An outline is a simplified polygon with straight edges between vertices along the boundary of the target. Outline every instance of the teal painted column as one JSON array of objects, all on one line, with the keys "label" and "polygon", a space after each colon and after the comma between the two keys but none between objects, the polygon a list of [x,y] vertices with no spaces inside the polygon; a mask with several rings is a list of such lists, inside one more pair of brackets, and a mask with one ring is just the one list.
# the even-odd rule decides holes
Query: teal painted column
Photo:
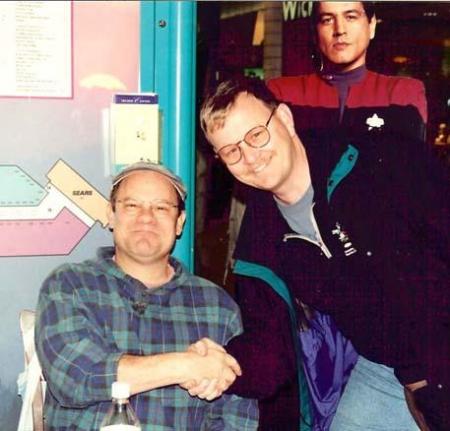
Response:
[{"label": "teal painted column", "polygon": [[180,175],[188,188],[188,196],[186,204],[187,219],[182,236],[177,242],[174,255],[183,261],[190,270],[194,270],[195,182],[195,77],[196,35],[196,1],[141,1],[141,42],[140,87],[142,92],[154,92],[158,94],[161,116],[161,141],[162,162],[176,173]]}]

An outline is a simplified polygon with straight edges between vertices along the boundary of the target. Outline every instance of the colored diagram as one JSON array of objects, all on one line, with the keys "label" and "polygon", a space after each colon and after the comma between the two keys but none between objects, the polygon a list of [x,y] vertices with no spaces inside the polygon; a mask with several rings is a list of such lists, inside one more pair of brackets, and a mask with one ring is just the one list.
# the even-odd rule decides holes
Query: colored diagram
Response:
[{"label": "colored diagram", "polygon": [[50,170],[47,174],[49,181],[44,188],[19,167],[15,165],[0,165],[0,238],[0,257],[69,255],[97,221],[104,227],[107,227],[106,210],[107,202],[106,198],[61,159]]}]

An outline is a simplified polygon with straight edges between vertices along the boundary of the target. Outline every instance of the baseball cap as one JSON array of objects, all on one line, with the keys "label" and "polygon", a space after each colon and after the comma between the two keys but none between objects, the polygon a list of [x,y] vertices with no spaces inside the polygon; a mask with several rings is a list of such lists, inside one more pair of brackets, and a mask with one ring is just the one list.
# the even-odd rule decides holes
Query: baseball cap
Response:
[{"label": "baseball cap", "polygon": [[187,192],[186,188],[182,181],[180,177],[175,174],[170,170],[161,164],[152,162],[143,161],[139,161],[129,165],[126,167],[113,178],[112,183],[112,189],[114,189],[121,181],[137,171],[151,171],[159,173],[165,176],[172,184],[178,193],[182,201],[184,202],[186,198]]}]

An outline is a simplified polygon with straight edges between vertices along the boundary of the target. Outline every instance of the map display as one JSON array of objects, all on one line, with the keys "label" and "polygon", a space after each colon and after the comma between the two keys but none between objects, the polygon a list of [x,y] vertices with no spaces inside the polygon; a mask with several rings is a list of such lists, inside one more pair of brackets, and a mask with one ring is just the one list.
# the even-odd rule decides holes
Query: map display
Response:
[{"label": "map display", "polygon": [[62,160],[58,160],[46,175],[49,181],[45,186],[39,184],[18,166],[14,165],[0,165],[0,228],[0,257],[69,255],[97,221],[102,227],[106,228],[108,224],[106,217],[107,199],[67,164]]}]

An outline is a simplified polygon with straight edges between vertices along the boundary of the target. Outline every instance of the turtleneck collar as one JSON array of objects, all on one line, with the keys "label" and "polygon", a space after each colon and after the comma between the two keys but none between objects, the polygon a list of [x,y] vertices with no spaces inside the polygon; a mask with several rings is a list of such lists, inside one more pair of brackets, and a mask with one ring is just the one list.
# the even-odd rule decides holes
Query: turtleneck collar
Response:
[{"label": "turtleneck collar", "polygon": [[337,89],[339,101],[339,123],[341,123],[343,118],[346,102],[349,92],[350,86],[358,83],[363,80],[366,75],[367,69],[365,65],[359,67],[345,72],[336,72],[332,73],[328,72],[322,72],[320,75],[322,79]]},{"label": "turtleneck collar", "polygon": [[321,78],[330,84],[334,86],[343,85],[351,85],[359,82],[363,80],[367,71],[366,64],[359,67],[345,72],[330,72],[324,71],[320,73]]}]

